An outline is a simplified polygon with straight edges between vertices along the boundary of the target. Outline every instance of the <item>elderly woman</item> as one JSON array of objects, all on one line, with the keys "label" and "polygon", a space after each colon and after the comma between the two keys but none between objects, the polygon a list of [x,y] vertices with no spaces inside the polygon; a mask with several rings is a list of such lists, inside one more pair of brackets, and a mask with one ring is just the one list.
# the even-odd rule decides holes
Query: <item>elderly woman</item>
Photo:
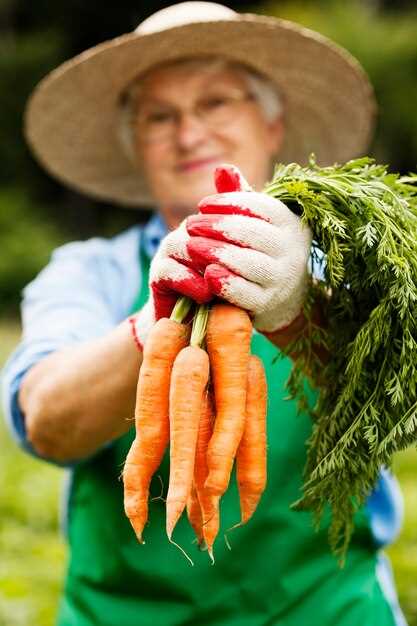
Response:
[{"label": "elderly woman", "polygon": [[[398,527],[395,483],[385,474],[359,516],[346,567],[340,570],[327,545],[327,519],[316,534],[309,513],[293,513],[289,507],[299,494],[311,421],[285,398],[284,386],[290,367],[289,358],[276,359],[280,349],[304,327],[302,310],[311,240],[310,232],[286,206],[261,193],[275,159],[305,161],[312,150],[320,163],[346,160],[364,150],[370,137],[374,108],[372,91],[360,67],[350,55],[322,37],[290,23],[251,15],[241,16],[215,3],[185,2],[156,13],[131,34],[103,44],[64,64],[42,81],[31,98],[26,117],[27,139],[43,165],[62,181],[94,196],[132,206],[154,206],[158,210],[144,228],[137,226],[112,239],[70,243],[54,252],[51,262],[25,290],[23,308],[24,337],[5,371],[5,398],[9,422],[20,443],[32,453],[71,468],[68,515],[69,565],[59,620],[61,626],[237,625],[340,626],[404,624],[387,564],[378,547],[391,541]],[[170,313],[179,293],[204,303],[218,296],[251,312],[255,329],[251,350],[262,358],[269,381],[268,442],[268,486],[254,518],[233,537],[232,552],[218,541],[215,566],[209,566],[206,552],[193,554],[197,567],[192,568],[164,537],[164,503],[157,496],[150,504],[150,522],[145,531],[146,545],[139,546],[123,510],[123,490],[119,475],[134,435],[131,422],[143,344],[155,320]],[[222,500],[222,529],[236,522],[237,496],[234,484]],[[185,519],[179,522],[175,539],[185,547],[193,537]],[[167,457],[160,468],[163,485],[167,485]],[[160,493],[158,479],[151,484],[152,497]]]}]

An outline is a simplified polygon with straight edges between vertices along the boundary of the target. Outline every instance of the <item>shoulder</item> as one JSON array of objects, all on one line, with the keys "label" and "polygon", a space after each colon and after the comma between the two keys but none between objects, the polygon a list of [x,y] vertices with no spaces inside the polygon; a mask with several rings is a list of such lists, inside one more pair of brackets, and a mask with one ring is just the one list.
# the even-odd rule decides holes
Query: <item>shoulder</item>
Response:
[{"label": "shoulder", "polygon": [[122,263],[126,259],[135,255],[138,249],[140,239],[143,229],[140,225],[136,225],[111,238],[99,237],[94,237],[86,240],[69,242],[57,248],[53,251],[51,259],[56,260],[71,258],[83,260],[87,261],[96,259],[101,260],[107,259]]},{"label": "shoulder", "polygon": [[136,225],[111,238],[96,237],[86,240],[67,243],[55,249],[48,264],[40,273],[24,290],[24,306],[36,300],[48,298],[74,301],[83,298],[87,301],[99,300],[107,305],[115,322],[127,316],[134,301],[141,281],[141,270],[139,262],[139,246],[143,228]]}]

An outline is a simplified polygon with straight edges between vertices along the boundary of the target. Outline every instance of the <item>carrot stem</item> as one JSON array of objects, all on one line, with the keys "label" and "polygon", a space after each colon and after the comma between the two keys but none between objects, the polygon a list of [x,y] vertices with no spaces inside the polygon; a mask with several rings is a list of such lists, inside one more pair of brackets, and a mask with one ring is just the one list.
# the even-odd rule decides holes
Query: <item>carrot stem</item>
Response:
[{"label": "carrot stem", "polygon": [[183,322],[189,312],[193,302],[190,298],[183,296],[178,299],[173,309],[171,314],[170,319],[179,323]]},{"label": "carrot stem", "polygon": [[194,319],[192,329],[190,343],[191,346],[201,347],[204,341],[205,337],[208,318],[209,313],[209,309],[208,305],[200,305],[197,309]]}]

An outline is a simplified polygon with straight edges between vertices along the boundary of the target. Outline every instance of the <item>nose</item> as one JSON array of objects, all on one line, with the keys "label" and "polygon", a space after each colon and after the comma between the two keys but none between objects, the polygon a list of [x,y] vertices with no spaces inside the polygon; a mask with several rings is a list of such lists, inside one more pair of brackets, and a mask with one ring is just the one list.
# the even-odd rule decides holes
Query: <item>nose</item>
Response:
[{"label": "nose", "polygon": [[197,146],[207,138],[208,130],[203,121],[197,117],[197,115],[190,113],[183,113],[178,122],[176,137],[178,146],[183,149],[189,150]]}]

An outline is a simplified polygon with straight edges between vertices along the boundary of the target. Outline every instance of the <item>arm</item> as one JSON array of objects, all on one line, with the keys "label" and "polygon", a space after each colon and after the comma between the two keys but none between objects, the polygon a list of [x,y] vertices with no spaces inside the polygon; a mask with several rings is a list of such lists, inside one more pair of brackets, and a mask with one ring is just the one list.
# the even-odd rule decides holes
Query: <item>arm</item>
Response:
[{"label": "arm", "polygon": [[[301,312],[290,324],[274,332],[268,333],[263,333],[276,347],[283,351],[292,343],[304,335],[305,336],[313,330],[303,312]],[[316,302],[313,309],[312,316],[312,321],[315,327],[325,328],[326,323],[323,302]],[[329,354],[323,345],[316,345],[314,348],[315,355],[323,365],[326,364],[329,358]],[[296,362],[301,353],[291,352],[289,356]],[[310,376],[312,372],[308,371],[308,367],[303,370],[305,375]],[[320,384],[320,380],[315,380],[316,384]]]},{"label": "arm", "polygon": [[141,356],[133,340],[129,323],[125,321],[103,337],[57,351],[45,357],[28,371],[22,381],[19,394],[19,404],[24,415],[28,440],[39,455],[60,462],[66,462],[88,456],[110,440],[125,433],[133,424],[136,388]]},{"label": "arm", "polygon": [[[277,347],[281,350],[285,350],[287,346],[300,337],[302,333],[306,331],[307,325],[307,320],[301,312],[290,324],[274,332],[268,333],[264,332],[263,334]],[[294,353],[289,356],[295,360],[297,355]]]},{"label": "arm", "polygon": [[103,444],[132,425],[126,418],[133,417],[134,393],[141,357],[137,350],[127,322],[121,322],[129,313],[141,279],[137,261],[139,229],[132,229],[113,240],[108,241],[96,239],[80,243],[68,244],[54,252],[51,262],[25,290],[22,307],[23,327],[23,339],[3,369],[3,388],[5,413],[13,434],[23,448],[54,461],[65,462],[77,460],[95,451]]}]

